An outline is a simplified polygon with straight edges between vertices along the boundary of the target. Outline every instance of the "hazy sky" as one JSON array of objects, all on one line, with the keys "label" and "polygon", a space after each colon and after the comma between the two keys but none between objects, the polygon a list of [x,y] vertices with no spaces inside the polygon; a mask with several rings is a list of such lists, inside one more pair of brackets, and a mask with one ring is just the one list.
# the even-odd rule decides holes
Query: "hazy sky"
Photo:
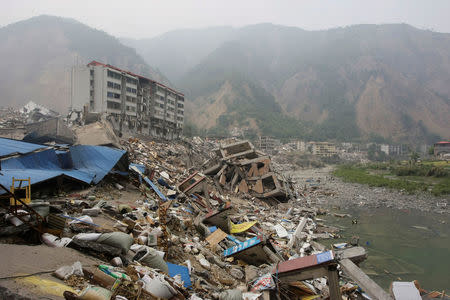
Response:
[{"label": "hazy sky", "polygon": [[300,27],[304,29],[323,29],[354,24],[369,23],[375,24],[386,23],[407,23],[422,29],[430,29],[441,32],[450,32],[450,0],[309,0],[275,0],[271,1],[261,0],[161,0],[157,1],[149,0],[118,0],[0,0],[0,26],[2,26],[38,15],[47,14],[73,18],[92,27],[105,31],[117,37],[128,37],[139,38],[152,37],[174,29],[229,25],[237,27],[245,25],[266,22],[277,24]]}]

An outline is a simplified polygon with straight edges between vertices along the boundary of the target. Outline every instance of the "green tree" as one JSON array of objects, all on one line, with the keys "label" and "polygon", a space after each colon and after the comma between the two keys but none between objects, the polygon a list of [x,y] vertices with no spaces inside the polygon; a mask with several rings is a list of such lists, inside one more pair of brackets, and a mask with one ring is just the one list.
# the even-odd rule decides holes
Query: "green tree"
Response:
[{"label": "green tree", "polygon": [[412,153],[411,151],[410,158],[410,163],[411,165],[415,165],[419,159],[420,157],[420,156],[417,152],[413,151]]}]

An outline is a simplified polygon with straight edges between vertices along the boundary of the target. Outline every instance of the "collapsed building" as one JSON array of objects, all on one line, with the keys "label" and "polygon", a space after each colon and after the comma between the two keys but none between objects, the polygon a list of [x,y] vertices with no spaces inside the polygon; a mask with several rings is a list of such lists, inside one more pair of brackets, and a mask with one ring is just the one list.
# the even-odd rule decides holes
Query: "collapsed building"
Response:
[{"label": "collapsed building", "polygon": [[264,153],[255,149],[254,145],[247,140],[226,144],[222,144],[214,151],[218,157],[212,161],[212,165],[204,171],[204,174],[214,176],[214,181],[217,187],[221,190],[226,187],[230,190],[235,192],[239,192],[244,194],[249,193],[255,197],[260,198],[272,203],[286,202],[290,199],[294,199],[293,190],[293,183],[286,179],[282,174],[275,172],[272,166],[270,157]]},{"label": "collapsed building", "polygon": [[104,114],[113,125],[115,130],[120,133],[129,132],[133,134],[140,134],[169,139],[179,138],[182,134],[184,122],[184,95],[179,92],[160,83],[140,75],[103,63],[93,61],[85,66],[76,66],[72,68],[71,91],[71,110],[85,113],[86,115],[93,114]]}]

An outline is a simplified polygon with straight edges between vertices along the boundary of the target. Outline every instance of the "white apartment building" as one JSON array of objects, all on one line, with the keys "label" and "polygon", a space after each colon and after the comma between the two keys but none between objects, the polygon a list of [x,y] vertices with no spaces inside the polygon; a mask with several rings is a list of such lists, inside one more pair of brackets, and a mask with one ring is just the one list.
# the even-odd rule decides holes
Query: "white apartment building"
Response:
[{"label": "white apartment building", "polygon": [[171,139],[180,137],[184,123],[184,95],[160,83],[104,63],[93,61],[85,66],[76,66],[72,68],[71,109],[81,110],[86,106],[89,112],[107,114],[114,127],[121,132],[125,130],[142,134]]}]

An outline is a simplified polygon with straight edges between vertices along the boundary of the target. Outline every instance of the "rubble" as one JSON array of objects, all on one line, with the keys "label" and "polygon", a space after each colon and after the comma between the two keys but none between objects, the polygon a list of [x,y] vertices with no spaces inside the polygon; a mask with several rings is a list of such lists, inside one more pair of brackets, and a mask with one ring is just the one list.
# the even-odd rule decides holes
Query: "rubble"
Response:
[{"label": "rubble", "polygon": [[290,199],[293,199],[293,184],[272,168],[270,158],[263,153],[257,150],[248,140],[226,144],[222,144],[213,151],[217,154],[217,159],[211,162],[211,166],[204,171],[205,175],[213,176],[217,188],[222,191],[225,188],[233,192],[251,195],[258,198],[264,199],[270,203],[275,203],[286,202]]},{"label": "rubble", "polygon": [[[57,296],[67,299],[300,299],[314,296],[332,299],[363,299],[364,292],[374,299],[390,299],[392,295],[388,295],[356,266],[368,257],[363,247],[350,247],[350,243],[339,245],[338,249],[328,249],[319,241],[324,238],[333,238],[337,229],[317,223],[317,217],[322,211],[306,203],[292,181],[285,178],[273,168],[270,157],[256,150],[249,141],[239,141],[226,144],[218,144],[198,138],[177,142],[151,141],[147,142],[134,138],[120,141],[131,163],[119,161],[127,166],[119,171],[108,169],[96,185],[45,199],[50,210],[42,228],[33,224],[38,217],[32,214],[20,227],[22,231],[38,231],[42,239],[56,251],[74,250],[97,260],[96,264],[87,265],[70,260],[53,269],[66,291]],[[27,154],[44,150],[24,147],[21,151]],[[6,234],[17,235],[17,231],[0,230]],[[11,197],[16,198],[15,194],[6,194],[8,205]],[[0,229],[8,227],[3,217]],[[19,222],[25,216],[18,214]]]}]

